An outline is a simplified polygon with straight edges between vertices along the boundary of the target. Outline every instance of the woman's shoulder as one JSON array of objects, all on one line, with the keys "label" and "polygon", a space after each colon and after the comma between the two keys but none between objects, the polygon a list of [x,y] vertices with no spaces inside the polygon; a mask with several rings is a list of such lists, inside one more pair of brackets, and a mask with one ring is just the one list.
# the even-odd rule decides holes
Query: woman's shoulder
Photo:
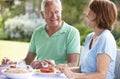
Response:
[{"label": "woman's shoulder", "polygon": [[116,42],[114,37],[110,31],[109,30],[105,30],[98,38],[97,46],[100,46],[101,45],[105,47],[108,47],[113,46],[111,47],[116,46]]},{"label": "woman's shoulder", "polygon": [[109,40],[115,40],[113,35],[112,35],[111,31],[107,30],[106,30],[100,35],[101,41],[102,39]]}]

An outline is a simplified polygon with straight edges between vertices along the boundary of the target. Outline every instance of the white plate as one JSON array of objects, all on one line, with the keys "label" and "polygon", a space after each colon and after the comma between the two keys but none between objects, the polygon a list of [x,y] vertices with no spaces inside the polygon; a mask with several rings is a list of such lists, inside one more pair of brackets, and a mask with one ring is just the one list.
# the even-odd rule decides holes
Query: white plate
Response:
[{"label": "white plate", "polygon": [[1,71],[3,75],[4,75],[8,78],[15,79],[26,79],[30,76],[32,76],[33,72],[27,73],[18,73],[14,74],[16,73],[9,73],[4,71],[7,69],[5,69]]},{"label": "white plate", "polygon": [[61,73],[48,73],[38,72],[34,72],[35,75],[45,76],[49,77],[47,76],[52,77],[56,77],[61,76]]}]

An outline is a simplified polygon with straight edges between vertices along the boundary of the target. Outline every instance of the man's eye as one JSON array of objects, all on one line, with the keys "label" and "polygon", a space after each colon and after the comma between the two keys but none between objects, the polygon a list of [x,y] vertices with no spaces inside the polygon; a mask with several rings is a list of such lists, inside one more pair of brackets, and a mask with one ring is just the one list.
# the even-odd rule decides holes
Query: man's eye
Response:
[{"label": "man's eye", "polygon": [[55,13],[58,13],[58,11],[55,11]]}]

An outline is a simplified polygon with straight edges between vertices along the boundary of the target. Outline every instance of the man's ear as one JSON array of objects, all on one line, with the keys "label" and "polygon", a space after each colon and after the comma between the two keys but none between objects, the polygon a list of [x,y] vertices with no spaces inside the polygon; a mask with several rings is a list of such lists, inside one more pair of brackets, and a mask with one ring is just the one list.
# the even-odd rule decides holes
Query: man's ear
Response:
[{"label": "man's ear", "polygon": [[44,14],[42,10],[40,13],[43,19],[44,19]]}]

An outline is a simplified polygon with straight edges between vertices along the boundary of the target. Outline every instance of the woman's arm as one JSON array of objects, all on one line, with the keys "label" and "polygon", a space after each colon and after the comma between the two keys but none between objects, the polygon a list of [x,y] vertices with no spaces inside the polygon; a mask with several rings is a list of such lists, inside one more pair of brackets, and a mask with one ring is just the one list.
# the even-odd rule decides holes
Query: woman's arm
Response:
[{"label": "woman's arm", "polygon": [[[110,56],[106,54],[98,54],[97,59],[97,72],[85,74],[81,73],[75,73],[71,71],[70,70],[66,65],[63,65],[61,69],[61,66],[60,69],[64,74],[70,78],[77,79],[105,79],[105,77],[106,77],[110,62]],[[63,68],[63,69],[62,70],[62,68]]]}]

